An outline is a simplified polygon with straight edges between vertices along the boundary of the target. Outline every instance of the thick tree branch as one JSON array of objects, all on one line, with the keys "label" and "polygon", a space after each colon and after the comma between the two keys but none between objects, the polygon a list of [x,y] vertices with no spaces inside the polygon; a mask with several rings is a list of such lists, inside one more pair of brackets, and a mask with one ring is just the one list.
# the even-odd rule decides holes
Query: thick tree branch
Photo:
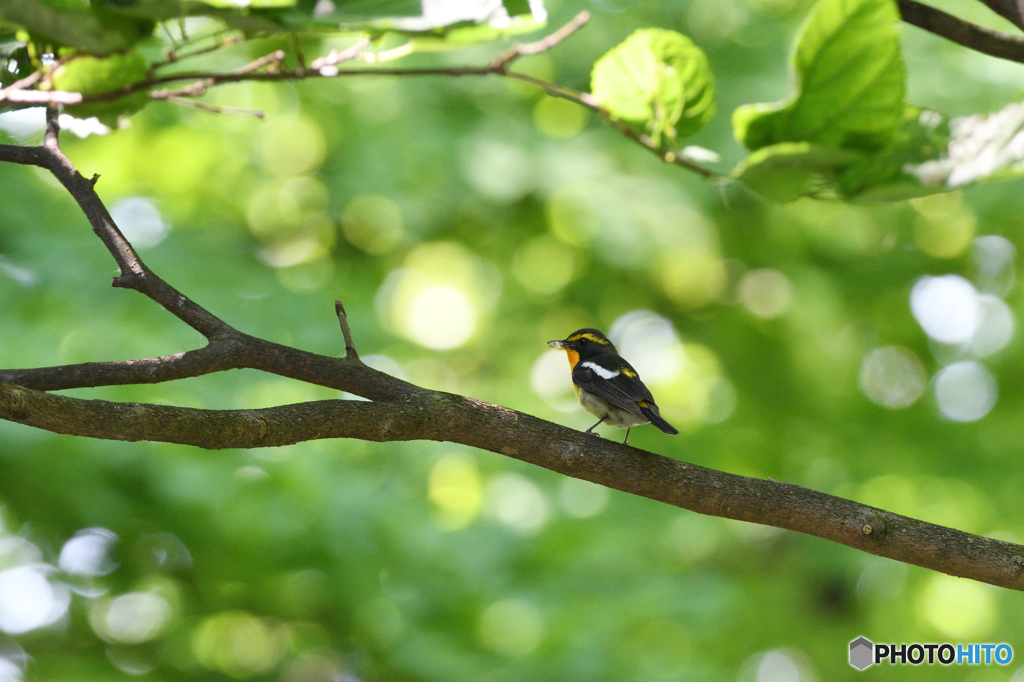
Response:
[{"label": "thick tree branch", "polygon": [[371,400],[389,401],[423,393],[424,389],[368,367],[353,354],[343,358],[328,357],[267,341],[232,330],[232,332],[215,338],[204,348],[162,357],[106,362],[97,362],[42,368],[0,370],[0,380],[39,390],[47,391],[106,386],[160,383],[235,369],[254,369],[354,394]]},{"label": "thick tree branch", "polygon": [[784,482],[755,479],[705,468],[619,444],[488,403],[446,393],[427,391],[394,402],[320,401],[256,410],[207,410],[81,399],[59,396],[0,382],[0,418],[60,433],[117,440],[170,442],[212,449],[280,446],[322,438],[352,438],[374,441],[432,440],[458,443],[505,455],[560,473],[697,512],[801,532],[895,560],[1012,589],[1024,590],[1024,547],[931,524]]},{"label": "thick tree branch", "polygon": [[[1024,63],[1024,36],[1016,36],[977,25],[915,0],[897,0],[902,19],[906,22],[945,38],[970,49],[995,57],[1017,62]],[[993,3],[986,2],[991,8]]]}]

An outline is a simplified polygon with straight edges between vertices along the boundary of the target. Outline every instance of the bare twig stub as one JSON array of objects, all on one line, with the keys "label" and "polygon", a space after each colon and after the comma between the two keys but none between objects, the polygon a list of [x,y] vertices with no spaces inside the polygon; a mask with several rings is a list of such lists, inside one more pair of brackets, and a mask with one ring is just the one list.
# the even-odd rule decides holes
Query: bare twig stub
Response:
[{"label": "bare twig stub", "polygon": [[[114,282],[142,292],[206,336],[210,343],[204,348],[161,358],[19,370],[0,370],[0,418],[59,433],[126,441],[145,440],[186,444],[211,449],[279,446],[320,438],[356,438],[374,441],[431,440],[459,443],[508,456],[568,475],[701,513],[789,529],[904,562],[1013,589],[1024,590],[1024,547],[931,524],[782,482],[755,479],[704,468],[592,436],[526,414],[466,397],[424,389],[372,369],[358,360],[344,308],[338,302],[336,310],[346,346],[346,358],[327,357],[276,344],[237,331],[171,287],[147,268],[117,228],[88,180],[81,176],[59,149],[53,113],[46,146],[35,147],[0,145],[0,160],[49,169],[76,200],[123,272]],[[259,410],[207,410],[78,399],[44,391],[101,385],[155,383],[237,368],[253,368],[348,392],[373,401],[319,401]]]},{"label": "bare twig stub", "polygon": [[358,360],[358,355],[354,346],[351,330],[348,322],[347,315],[340,300],[335,300],[335,309],[339,321],[345,344],[346,358],[352,360]]}]

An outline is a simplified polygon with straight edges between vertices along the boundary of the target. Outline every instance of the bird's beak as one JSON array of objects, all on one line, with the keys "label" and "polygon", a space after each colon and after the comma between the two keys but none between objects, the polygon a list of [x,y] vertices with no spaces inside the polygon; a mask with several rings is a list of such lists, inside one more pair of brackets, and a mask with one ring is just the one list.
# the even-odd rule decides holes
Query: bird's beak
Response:
[{"label": "bird's beak", "polygon": [[564,340],[552,340],[548,342],[548,347],[556,349],[564,349]]}]

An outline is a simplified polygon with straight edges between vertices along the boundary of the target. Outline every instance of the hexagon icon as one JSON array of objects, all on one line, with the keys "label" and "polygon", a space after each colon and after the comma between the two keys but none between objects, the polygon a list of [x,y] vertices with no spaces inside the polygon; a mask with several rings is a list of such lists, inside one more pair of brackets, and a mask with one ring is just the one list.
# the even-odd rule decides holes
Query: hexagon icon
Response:
[{"label": "hexagon icon", "polygon": [[850,642],[849,649],[849,661],[850,665],[861,671],[865,669],[873,664],[873,643],[862,636]]}]

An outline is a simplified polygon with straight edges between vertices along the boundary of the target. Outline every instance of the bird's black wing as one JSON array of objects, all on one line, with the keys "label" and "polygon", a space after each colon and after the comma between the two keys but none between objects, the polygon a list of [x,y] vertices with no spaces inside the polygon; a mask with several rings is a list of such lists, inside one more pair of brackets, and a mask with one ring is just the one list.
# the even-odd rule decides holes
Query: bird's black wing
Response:
[{"label": "bird's black wing", "polygon": [[618,408],[633,414],[644,417],[637,402],[643,401],[654,402],[651,393],[638,377],[627,374],[624,369],[635,375],[635,371],[625,365],[621,368],[605,367],[603,362],[595,367],[592,361],[577,363],[572,372],[572,379],[575,384]]}]

